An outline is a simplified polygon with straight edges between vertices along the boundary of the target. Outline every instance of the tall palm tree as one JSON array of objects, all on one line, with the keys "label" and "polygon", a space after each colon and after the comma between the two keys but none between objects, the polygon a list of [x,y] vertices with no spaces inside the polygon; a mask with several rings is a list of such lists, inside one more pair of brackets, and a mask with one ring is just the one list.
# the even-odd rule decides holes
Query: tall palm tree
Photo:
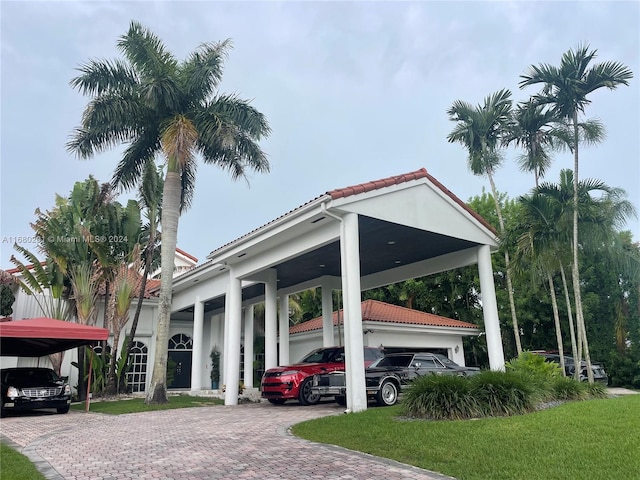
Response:
[{"label": "tall palm tree", "polygon": [[[584,329],[584,320],[581,297],[578,251],[578,193],[579,171],[579,115],[584,113],[586,106],[590,104],[588,97],[591,93],[603,87],[613,90],[620,85],[627,85],[633,74],[626,66],[619,62],[604,62],[589,66],[596,56],[598,50],[590,50],[589,45],[579,45],[575,51],[570,50],[563,54],[559,67],[546,64],[532,65],[527,73],[521,76],[520,88],[543,83],[542,91],[533,98],[538,104],[549,105],[558,116],[567,120],[573,128],[573,141],[571,146],[574,156],[573,235],[572,247],[573,251],[572,272],[578,327]],[[589,381],[593,384],[593,376],[590,366],[590,357],[587,343],[585,351]]]},{"label": "tall palm tree", "polygon": [[[450,120],[457,122],[453,131],[448,135],[447,140],[452,143],[456,142],[462,144],[468,151],[468,165],[474,175],[486,176],[489,180],[492,191],[497,213],[501,235],[505,235],[505,225],[500,205],[498,193],[494,179],[495,169],[499,167],[502,161],[502,157],[499,148],[501,142],[509,125],[512,104],[511,93],[508,89],[503,89],[485,98],[484,104],[475,106],[463,101],[456,100],[447,112]],[[506,278],[515,342],[518,355],[522,352],[520,337],[520,331],[517,318],[510,271],[509,252],[505,248]]]},{"label": "tall palm tree", "polygon": [[116,43],[125,58],[112,61],[91,60],[80,68],[81,74],[71,81],[71,85],[92,98],[85,110],[80,127],[76,129],[68,145],[68,149],[82,158],[89,158],[97,153],[119,144],[127,144],[123,158],[115,169],[112,183],[125,190],[133,188],[140,182],[143,169],[147,162],[162,154],[166,163],[166,175],[163,189],[161,263],[162,268],[154,367],[150,386],[145,402],[150,403],[166,403],[166,372],[172,281],[179,214],[191,203],[196,175],[196,155],[200,155],[203,161],[228,171],[233,179],[245,178],[247,169],[262,172],[269,171],[269,162],[257,143],[271,132],[266,118],[246,101],[234,95],[225,95],[216,92],[222,77],[224,59],[231,45],[230,41],[203,44],[185,60],[179,63],[157,36],[137,22],[132,22],[127,33]]},{"label": "tall palm tree", "polygon": [[[603,245],[610,245],[617,236],[616,230],[630,217],[636,214],[635,209],[631,203],[625,199],[626,194],[623,190],[611,187],[601,181],[594,179],[580,180],[578,187],[578,208],[580,227],[580,240],[581,250],[587,252],[601,249]],[[550,206],[552,212],[549,216],[549,221],[553,224],[554,242],[553,251],[560,262],[560,271],[564,286],[570,324],[572,328],[573,322],[571,316],[570,303],[564,268],[564,262],[571,262],[572,254],[573,210],[573,196],[574,180],[572,170],[565,169],[560,172],[560,180],[557,184],[544,182],[534,191],[534,195],[544,197]],[[576,317],[577,349],[574,344],[572,332],[572,347],[574,358],[581,360],[584,348],[586,356],[588,345],[585,325],[579,323]],[[538,235],[538,244],[542,236]]]}]

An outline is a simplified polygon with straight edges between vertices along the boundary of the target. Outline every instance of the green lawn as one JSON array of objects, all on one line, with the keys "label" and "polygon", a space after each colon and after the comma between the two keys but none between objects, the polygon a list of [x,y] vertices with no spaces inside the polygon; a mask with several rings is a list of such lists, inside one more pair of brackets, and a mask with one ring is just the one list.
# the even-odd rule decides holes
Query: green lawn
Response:
[{"label": "green lawn", "polygon": [[[187,395],[169,396],[169,403],[156,405],[146,405],[143,398],[113,401],[98,401],[90,403],[90,411],[115,415],[160,410],[218,405],[223,405],[224,401],[216,398],[200,397]],[[72,410],[76,410],[85,411],[85,403],[72,404]]]},{"label": "green lawn", "polygon": [[640,395],[630,395],[625,397],[569,403],[543,411],[515,417],[459,421],[430,421],[400,419],[400,406],[385,408],[371,408],[362,413],[323,418],[302,423],[293,427],[294,434],[313,441],[337,445],[395,460],[455,477],[462,480],[551,480],[555,479],[588,480],[627,480],[640,477]]},{"label": "green lawn", "polygon": [[45,477],[39,473],[29,459],[4,443],[0,443],[0,477],[3,480],[44,480]]}]

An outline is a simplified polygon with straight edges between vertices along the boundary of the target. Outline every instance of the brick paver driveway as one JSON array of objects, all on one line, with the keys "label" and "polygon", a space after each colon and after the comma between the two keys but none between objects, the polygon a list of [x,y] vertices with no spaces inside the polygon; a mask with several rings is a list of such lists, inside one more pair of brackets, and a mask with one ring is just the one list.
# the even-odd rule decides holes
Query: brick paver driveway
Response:
[{"label": "brick paver driveway", "polygon": [[332,446],[318,444],[295,438],[288,433],[288,427],[300,421],[340,413],[343,409],[333,404],[322,404],[310,407],[295,405],[274,406],[262,403],[225,407],[221,406],[181,409],[114,416],[92,413],[71,412],[65,415],[35,414],[4,418],[0,424],[1,437],[31,458],[49,479],[89,480],[150,479],[168,480],[205,479],[438,479],[449,478],[425,470]]}]

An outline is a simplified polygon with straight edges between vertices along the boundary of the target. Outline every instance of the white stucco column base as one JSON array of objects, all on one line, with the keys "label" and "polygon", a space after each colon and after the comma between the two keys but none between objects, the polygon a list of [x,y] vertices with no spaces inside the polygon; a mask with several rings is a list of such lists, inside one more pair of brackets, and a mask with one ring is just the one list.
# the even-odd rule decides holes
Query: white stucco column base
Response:
[{"label": "white stucco column base", "polygon": [[200,296],[196,296],[194,304],[194,318],[192,342],[192,359],[191,382],[191,391],[195,392],[201,390],[203,386],[202,378],[203,366],[204,362],[203,355],[204,321],[204,302],[200,300]]},{"label": "white stucco column base", "polygon": [[254,305],[249,305],[245,308],[244,321],[244,356],[243,360],[244,364],[244,377],[243,381],[246,389],[253,388],[253,380],[254,376],[253,365],[254,352],[253,348],[254,340]]},{"label": "white stucco column base", "polygon": [[289,295],[284,294],[280,298],[279,334],[279,365],[290,365],[289,356]]},{"label": "white stucco column base", "polygon": [[226,368],[225,370],[226,374],[225,383],[226,387],[225,396],[225,405],[237,405],[238,401],[238,390],[239,386],[241,329],[242,317],[242,301],[241,280],[236,278],[231,268],[229,279],[229,289],[226,304],[226,309],[228,309],[228,326],[227,343],[224,350]]},{"label": "white stucco column base", "polygon": [[364,367],[364,355],[362,325],[360,271],[359,240],[358,215],[354,213],[346,213],[343,218],[340,238],[344,312],[345,338],[346,379],[347,395],[347,406],[352,413],[367,410],[367,400]]},{"label": "white stucco column base", "polygon": [[267,276],[265,283],[265,371],[269,369],[277,366],[277,271],[274,269],[270,269],[266,272]]},{"label": "white stucco column base", "polygon": [[504,370],[505,364],[500,328],[492,266],[490,248],[488,245],[478,246],[478,265],[482,304],[488,353],[490,368],[493,370]]}]

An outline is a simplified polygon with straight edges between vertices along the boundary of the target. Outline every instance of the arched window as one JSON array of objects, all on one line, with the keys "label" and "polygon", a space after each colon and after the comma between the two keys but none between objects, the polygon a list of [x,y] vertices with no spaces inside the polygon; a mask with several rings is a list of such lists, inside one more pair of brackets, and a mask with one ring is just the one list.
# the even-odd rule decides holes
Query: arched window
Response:
[{"label": "arched window", "polygon": [[131,392],[144,392],[146,383],[146,375],[148,356],[148,351],[147,346],[143,343],[138,341],[134,341],[131,348],[129,356],[130,368],[127,374],[127,379],[128,387]]},{"label": "arched window", "polygon": [[176,334],[170,338],[168,346],[168,350],[192,350],[192,339],[189,335],[185,334]]}]

